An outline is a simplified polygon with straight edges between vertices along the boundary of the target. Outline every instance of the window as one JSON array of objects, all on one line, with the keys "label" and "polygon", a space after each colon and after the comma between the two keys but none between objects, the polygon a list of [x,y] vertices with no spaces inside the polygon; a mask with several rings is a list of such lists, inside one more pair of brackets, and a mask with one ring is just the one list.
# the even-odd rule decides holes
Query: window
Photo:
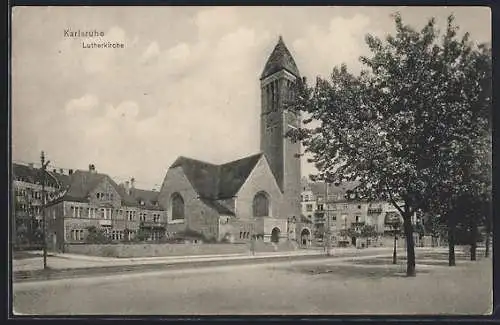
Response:
[{"label": "window", "polygon": [[106,210],[105,208],[102,208],[100,209],[101,219],[106,219]]},{"label": "window", "polygon": [[263,192],[259,192],[254,196],[253,203],[253,213],[254,217],[265,217],[270,215],[269,210],[269,202],[267,193]]},{"label": "window", "polygon": [[244,232],[240,232],[239,234],[239,238],[242,239],[243,233]]},{"label": "window", "polygon": [[360,205],[358,205],[358,209],[361,209],[363,207]]},{"label": "window", "polygon": [[317,208],[318,208],[319,211],[323,211],[323,204],[318,204]]},{"label": "window", "polygon": [[74,219],[76,217],[76,213],[75,208],[74,206],[71,206],[71,214]]},{"label": "window", "polygon": [[337,218],[336,215],[332,215],[332,221],[336,221]]},{"label": "window", "polygon": [[72,229],[70,233],[72,235],[70,235],[71,240],[76,241],[83,241],[84,239],[84,230],[76,229]]},{"label": "window", "polygon": [[348,204],[344,204],[343,207],[344,210],[347,210],[348,208]]},{"label": "window", "polygon": [[306,206],[306,210],[309,212],[311,212],[313,209],[313,205],[311,204],[307,204]]},{"label": "window", "polygon": [[185,218],[184,212],[184,201],[182,197],[179,193],[174,193],[171,198],[172,220],[181,220]]}]

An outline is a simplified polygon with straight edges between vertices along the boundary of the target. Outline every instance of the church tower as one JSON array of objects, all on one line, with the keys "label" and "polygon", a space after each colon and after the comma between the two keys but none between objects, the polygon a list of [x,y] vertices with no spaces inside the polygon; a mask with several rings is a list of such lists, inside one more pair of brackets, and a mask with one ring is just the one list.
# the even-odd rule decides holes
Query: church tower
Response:
[{"label": "church tower", "polygon": [[300,143],[294,143],[284,135],[291,128],[298,128],[300,121],[300,116],[285,109],[285,103],[294,97],[293,85],[300,77],[299,71],[291,54],[280,35],[278,42],[266,63],[260,79],[261,85],[261,150],[265,155],[279,187],[283,194],[283,200],[280,211],[280,218],[287,218],[296,217],[298,221],[300,217],[300,187],[301,167],[299,155],[300,151]]}]

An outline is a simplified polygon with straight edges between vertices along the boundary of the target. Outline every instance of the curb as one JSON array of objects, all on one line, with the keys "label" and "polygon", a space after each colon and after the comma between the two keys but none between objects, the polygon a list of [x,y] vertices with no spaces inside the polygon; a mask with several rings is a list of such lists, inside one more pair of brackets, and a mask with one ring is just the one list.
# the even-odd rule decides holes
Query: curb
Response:
[{"label": "curb", "polygon": [[177,269],[199,267],[232,265],[252,263],[263,263],[271,261],[284,260],[299,260],[325,258],[325,255],[316,255],[280,256],[249,257],[242,259],[225,259],[198,261],[181,261],[173,263],[138,264],[134,265],[125,265],[63,269],[56,269],[25,271],[18,271],[13,273],[12,277],[14,283],[74,278],[90,277],[94,276],[105,275],[116,273],[122,273],[148,271],[155,271]]}]

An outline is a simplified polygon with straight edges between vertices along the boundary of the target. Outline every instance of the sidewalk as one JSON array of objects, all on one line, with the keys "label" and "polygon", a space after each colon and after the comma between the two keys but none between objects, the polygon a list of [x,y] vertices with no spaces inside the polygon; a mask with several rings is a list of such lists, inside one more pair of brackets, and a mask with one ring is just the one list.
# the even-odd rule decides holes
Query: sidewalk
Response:
[{"label": "sidewalk", "polygon": [[[325,255],[324,251],[318,251],[299,250],[299,251],[263,253],[257,253],[253,256],[251,253],[239,254],[184,256],[153,257],[143,258],[114,258],[98,257],[70,254],[51,254],[54,256],[48,256],[47,261],[48,266],[52,269],[73,269],[95,267],[126,266],[139,265],[166,264],[174,264],[190,262],[204,262],[231,260],[240,260],[255,259],[275,257],[283,257]],[[34,271],[43,269],[43,258],[32,258],[13,261],[13,272],[24,271]]]},{"label": "sidewalk", "polygon": [[[53,253],[47,257],[47,263],[49,268],[59,270],[77,269],[122,266],[152,265],[159,264],[175,264],[193,262],[212,262],[216,261],[255,260],[270,258],[274,257],[279,258],[290,257],[313,256],[326,256],[325,250],[307,249],[300,249],[300,250],[284,252],[258,252],[253,255],[251,253],[186,256],[151,257],[135,258],[121,258],[101,257],[71,254],[61,254]],[[382,252],[392,252],[392,247],[375,247],[366,249],[346,248],[332,248],[329,254],[333,257],[341,257],[349,255],[353,257],[368,254]],[[26,271],[35,271],[43,269],[43,259],[39,257],[17,260],[13,260],[13,272]],[[439,251],[447,251],[447,248],[416,248],[420,251],[430,250]]]}]

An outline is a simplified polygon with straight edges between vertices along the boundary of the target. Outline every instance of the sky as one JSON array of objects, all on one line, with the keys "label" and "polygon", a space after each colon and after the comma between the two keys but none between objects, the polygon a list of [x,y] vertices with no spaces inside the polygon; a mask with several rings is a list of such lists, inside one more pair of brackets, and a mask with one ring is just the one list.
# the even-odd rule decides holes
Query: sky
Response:
[{"label": "sky", "polygon": [[[301,74],[310,81],[319,76],[328,76],[333,67],[345,63],[352,72],[360,71],[359,56],[369,54],[364,38],[367,33],[382,37],[395,31],[391,13],[400,12],[405,22],[420,30],[430,17],[436,17],[439,28],[444,29],[447,16],[453,12],[461,32],[470,32],[473,42],[491,42],[491,14],[489,8],[473,7],[14,7],[12,17],[12,93],[11,104],[12,158],[14,162],[39,163],[40,153],[43,149],[53,168],[87,169],[89,164],[94,164],[98,172],[106,173],[120,183],[134,176],[137,187],[148,189],[159,188],[170,165],[181,155],[215,163],[223,163],[259,152],[260,74],[280,35],[293,55]],[[91,43],[92,39],[65,37],[64,31],[104,31],[103,41],[123,43],[125,48],[83,48],[82,42]],[[302,173],[305,177],[316,170],[303,159]]]}]

